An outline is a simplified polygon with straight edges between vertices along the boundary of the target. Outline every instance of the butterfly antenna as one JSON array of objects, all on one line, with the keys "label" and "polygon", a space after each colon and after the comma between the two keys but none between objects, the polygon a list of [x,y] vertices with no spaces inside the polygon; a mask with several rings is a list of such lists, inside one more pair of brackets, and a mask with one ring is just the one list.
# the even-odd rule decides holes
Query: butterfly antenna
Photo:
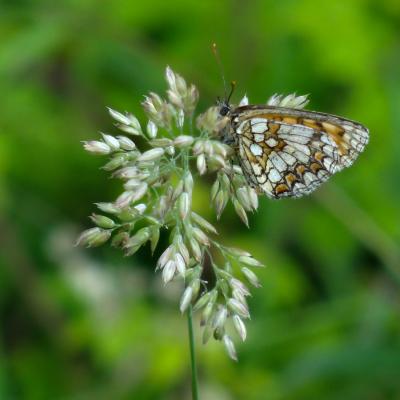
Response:
[{"label": "butterfly antenna", "polygon": [[[227,92],[227,88],[225,76],[223,66],[221,61],[219,55],[216,42],[215,44],[214,42],[212,45],[212,51],[216,60],[218,66],[221,74],[223,83],[224,91],[224,98],[229,101],[230,96],[231,94],[230,94],[228,98]],[[231,92],[232,93],[232,89]]]},{"label": "butterfly antenna", "polygon": [[227,99],[227,103],[229,104],[231,97],[232,96],[234,91],[236,87],[236,81],[231,81],[231,89],[229,95]]}]

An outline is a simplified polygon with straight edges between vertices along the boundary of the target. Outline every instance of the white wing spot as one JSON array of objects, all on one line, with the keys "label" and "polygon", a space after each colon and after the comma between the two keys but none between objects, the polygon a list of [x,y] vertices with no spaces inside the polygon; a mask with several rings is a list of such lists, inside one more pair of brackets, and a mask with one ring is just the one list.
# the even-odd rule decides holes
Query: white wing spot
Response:
[{"label": "white wing spot", "polygon": [[307,186],[311,184],[311,183],[317,179],[317,178],[314,174],[310,172],[306,172],[303,177],[304,181]]},{"label": "white wing spot", "polygon": [[295,133],[295,134],[307,137],[312,137],[314,133],[314,130],[311,128],[296,124],[294,125],[293,126],[293,130]]},{"label": "white wing spot", "polygon": [[329,157],[325,157],[323,160],[324,167],[329,171],[332,172],[334,172],[334,168],[332,168],[333,160],[333,159]]},{"label": "white wing spot", "polygon": [[279,134],[291,134],[289,133],[293,132],[293,127],[294,126],[290,125],[281,124],[279,130]]},{"label": "white wing spot", "polygon": [[261,142],[263,141],[265,137],[264,134],[259,133],[255,133],[257,134],[254,134],[254,138],[255,142]]},{"label": "white wing spot", "polygon": [[301,163],[306,164],[309,162],[309,157],[302,152],[296,150],[293,152],[293,156],[298,159]]},{"label": "white wing spot", "polygon": [[289,145],[298,150],[306,155],[310,155],[310,150],[308,146],[298,143],[292,141],[286,140],[287,141]]},{"label": "white wing spot", "polygon": [[268,129],[267,126],[266,122],[259,122],[261,123],[252,124],[252,128],[251,128],[253,133],[262,133],[264,132]]},{"label": "white wing spot", "polygon": [[265,124],[266,123],[266,119],[262,118],[252,118],[251,120],[251,124],[253,125],[263,123]]},{"label": "white wing spot", "polygon": [[273,169],[270,170],[268,177],[271,182],[275,183],[281,180],[281,176],[277,170],[273,168]]},{"label": "white wing spot", "polygon": [[255,156],[261,156],[263,152],[261,145],[255,144],[254,143],[250,145],[250,149],[251,153]]},{"label": "white wing spot", "polygon": [[261,166],[259,164],[253,163],[252,162],[252,167],[255,174],[257,175],[261,175],[262,171]]},{"label": "white wing spot", "polygon": [[264,191],[268,193],[271,193],[273,189],[271,183],[267,180],[266,182],[261,185],[263,186],[261,186]]},{"label": "white wing spot", "polygon": [[296,162],[296,158],[289,154],[285,152],[281,152],[280,155],[280,156],[286,163],[290,165],[294,165]]},{"label": "white wing spot", "polygon": [[334,141],[327,135],[323,134],[320,139],[321,141],[322,142],[329,145],[333,145],[334,143]]},{"label": "white wing spot", "polygon": [[284,171],[287,169],[287,165],[284,161],[276,152],[272,152],[270,156],[270,159],[271,161],[274,165],[276,169],[280,172]]},{"label": "white wing spot", "polygon": [[290,135],[285,135],[287,134],[281,135],[279,135],[281,139],[287,140],[288,141],[297,143],[302,144],[306,144],[310,141],[309,137],[307,137],[302,135],[298,135],[296,134],[298,133],[294,132]]},{"label": "white wing spot", "polygon": [[270,138],[266,140],[266,144],[270,147],[275,147],[278,143],[279,142],[275,139],[271,137],[272,138]]}]

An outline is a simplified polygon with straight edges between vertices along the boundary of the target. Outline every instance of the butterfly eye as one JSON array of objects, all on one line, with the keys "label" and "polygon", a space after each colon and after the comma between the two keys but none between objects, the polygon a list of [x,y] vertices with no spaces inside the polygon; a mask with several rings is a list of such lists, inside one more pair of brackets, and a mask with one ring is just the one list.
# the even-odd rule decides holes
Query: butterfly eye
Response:
[{"label": "butterfly eye", "polygon": [[219,112],[221,116],[226,116],[229,112],[230,111],[230,107],[229,106],[224,104],[225,105],[222,105],[219,111]]}]

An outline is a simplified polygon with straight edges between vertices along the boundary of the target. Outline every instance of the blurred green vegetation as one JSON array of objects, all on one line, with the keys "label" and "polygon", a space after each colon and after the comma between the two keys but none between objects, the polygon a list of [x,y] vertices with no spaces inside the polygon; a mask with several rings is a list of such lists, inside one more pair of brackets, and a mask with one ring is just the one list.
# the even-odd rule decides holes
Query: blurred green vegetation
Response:
[{"label": "blurred green vegetation", "polygon": [[[247,343],[239,346],[239,364],[231,363],[220,345],[198,346],[201,399],[262,399],[400,399],[400,183],[400,2],[396,0],[355,0],[326,2],[314,0],[250,1],[170,1],[0,0],[0,302],[1,324],[0,361],[0,399],[83,399],[189,399],[190,376],[185,318],[178,314],[179,287],[164,288],[154,274],[154,262],[144,250],[129,260],[110,248],[88,251],[72,247],[77,232],[90,224],[87,217],[93,210],[92,202],[113,200],[119,187],[98,169],[102,161],[83,152],[79,141],[96,137],[98,130],[114,131],[104,106],[131,111],[143,118],[139,104],[146,91],[164,92],[163,71],[167,64],[199,86],[202,111],[222,93],[221,78],[210,50],[210,43],[217,41],[228,79],[238,80],[236,100],[247,93],[252,103],[261,103],[272,93],[311,93],[310,108],[342,115],[368,125],[372,141],[353,167],[339,174],[316,193],[304,199],[275,201],[262,198],[259,213],[251,218],[251,230],[244,229],[231,209],[224,214],[220,228],[222,241],[250,250],[269,267],[259,273],[264,287],[254,291],[250,303],[252,312]],[[216,219],[206,200],[208,182],[202,182],[195,207],[212,220]]]}]

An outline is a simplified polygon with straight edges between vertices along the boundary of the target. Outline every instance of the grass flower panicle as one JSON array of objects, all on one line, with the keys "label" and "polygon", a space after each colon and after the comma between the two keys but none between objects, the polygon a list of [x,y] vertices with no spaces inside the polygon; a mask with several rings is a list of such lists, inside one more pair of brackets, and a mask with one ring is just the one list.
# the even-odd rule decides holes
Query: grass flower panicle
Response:
[{"label": "grass flower panicle", "polygon": [[[98,155],[108,155],[109,159],[103,168],[122,181],[123,192],[112,202],[95,203],[100,213],[91,215],[91,219],[95,226],[83,232],[76,243],[89,247],[99,246],[110,240],[112,246],[119,248],[129,257],[149,242],[152,253],[156,250],[161,230],[167,229],[171,232],[169,246],[163,250],[155,265],[165,284],[175,280],[181,280],[184,286],[179,304],[180,312],[199,312],[204,344],[212,337],[222,342],[231,359],[237,359],[234,342],[226,331],[235,332],[243,342],[247,335],[244,320],[250,317],[246,297],[251,294],[244,281],[256,287],[260,286],[257,276],[252,269],[263,266],[246,251],[226,246],[215,239],[218,233],[215,226],[192,209],[193,186],[200,175],[211,174],[216,178],[210,190],[210,200],[219,219],[229,201],[241,220],[248,226],[247,213],[258,209],[258,194],[248,185],[231,147],[220,140],[222,123],[217,107],[211,107],[196,118],[196,134],[194,130],[194,113],[199,97],[197,88],[167,66],[165,75],[168,87],[166,99],[155,93],[145,96],[142,106],[148,119],[144,125],[132,114],[119,112],[109,108],[110,115],[124,135],[118,136],[102,133],[101,139],[84,142],[83,146],[88,152]],[[270,101],[302,104],[306,102],[306,98],[274,96]],[[216,282],[212,285],[204,279],[204,270],[209,264]],[[143,148],[136,143],[133,137],[141,137]],[[240,101],[241,106],[249,103],[246,96]]]}]

